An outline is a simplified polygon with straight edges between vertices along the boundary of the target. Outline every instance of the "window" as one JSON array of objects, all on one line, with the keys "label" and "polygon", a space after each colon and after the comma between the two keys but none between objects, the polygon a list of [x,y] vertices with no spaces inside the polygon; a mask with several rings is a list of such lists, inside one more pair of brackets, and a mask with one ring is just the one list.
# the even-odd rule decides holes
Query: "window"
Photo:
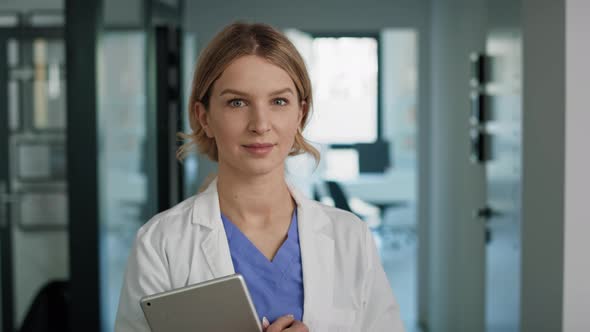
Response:
[{"label": "window", "polygon": [[417,96],[417,32],[410,29],[386,28],[374,33],[324,34],[309,34],[296,29],[287,29],[285,33],[302,55],[307,65],[312,81],[314,97],[314,110],[304,134],[311,142],[321,146],[323,156],[334,161],[338,168],[342,168],[342,156],[346,155],[348,162],[353,163],[355,158],[359,164],[345,172],[327,167],[323,175],[330,177],[354,178],[362,174],[388,173],[394,169],[414,169],[416,156],[415,151]]},{"label": "window", "polygon": [[307,64],[312,81],[314,96],[314,111],[306,131],[306,136],[310,141],[328,145],[351,145],[357,143],[371,143],[377,141],[379,137],[379,124],[378,96],[379,86],[378,63],[379,45],[377,35],[371,36],[349,36],[309,35],[296,30],[288,30],[287,34],[302,54]]},{"label": "window", "polygon": [[309,140],[327,144],[335,144],[370,143],[376,141],[378,136],[378,43],[376,38],[366,37],[315,37],[312,44],[312,61],[310,65],[310,73],[314,90],[314,109],[318,110],[314,115],[307,131]]}]

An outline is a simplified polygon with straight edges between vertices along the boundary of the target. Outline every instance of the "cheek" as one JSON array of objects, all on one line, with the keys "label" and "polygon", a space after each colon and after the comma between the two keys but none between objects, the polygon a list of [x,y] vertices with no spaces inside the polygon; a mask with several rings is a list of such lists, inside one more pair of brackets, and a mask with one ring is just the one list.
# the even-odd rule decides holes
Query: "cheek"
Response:
[{"label": "cheek", "polygon": [[298,124],[295,117],[291,118],[291,117],[287,119],[282,118],[279,125],[281,134],[282,135],[284,139],[290,139],[294,137],[297,132]]},{"label": "cheek", "polygon": [[219,145],[226,148],[231,147],[233,148],[234,144],[239,140],[239,135],[237,135],[235,131],[234,131],[229,128],[225,127],[219,131],[217,136],[216,136],[218,144]]},{"label": "cheek", "polygon": [[211,127],[216,137],[216,139],[220,140],[229,139],[235,136],[237,136],[240,131],[239,124],[240,123],[239,119],[225,117],[221,116],[216,116],[218,117],[213,118],[211,122]]},{"label": "cheek", "polygon": [[291,150],[295,140],[298,130],[298,123],[290,122],[284,127],[282,136],[283,146],[284,148],[287,152]]},{"label": "cheek", "polygon": [[289,131],[296,132],[299,125],[300,119],[299,113],[295,110],[290,110],[287,114],[283,114],[279,120],[280,120],[282,128]]}]

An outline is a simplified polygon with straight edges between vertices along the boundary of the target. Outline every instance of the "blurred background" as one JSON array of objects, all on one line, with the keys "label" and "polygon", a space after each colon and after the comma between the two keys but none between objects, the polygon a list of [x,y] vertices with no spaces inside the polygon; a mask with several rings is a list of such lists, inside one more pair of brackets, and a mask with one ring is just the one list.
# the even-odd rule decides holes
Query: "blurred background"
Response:
[{"label": "blurred background", "polygon": [[189,131],[186,105],[194,66],[200,51],[220,28],[236,20],[268,23],[283,31],[303,55],[312,79],[315,105],[305,136],[323,153],[317,169],[311,156],[292,157],[286,162],[289,181],[314,199],[357,213],[370,226],[408,331],[589,331],[590,267],[583,261],[590,217],[585,206],[590,161],[584,145],[589,117],[582,109],[587,88],[589,46],[583,34],[589,27],[590,2],[579,0],[423,0],[314,1],[88,0],[0,0],[0,331],[112,331],[126,262],[136,232],[150,217],[195,194],[202,182],[217,166],[202,155],[192,154],[182,163],[176,162],[177,131]]}]

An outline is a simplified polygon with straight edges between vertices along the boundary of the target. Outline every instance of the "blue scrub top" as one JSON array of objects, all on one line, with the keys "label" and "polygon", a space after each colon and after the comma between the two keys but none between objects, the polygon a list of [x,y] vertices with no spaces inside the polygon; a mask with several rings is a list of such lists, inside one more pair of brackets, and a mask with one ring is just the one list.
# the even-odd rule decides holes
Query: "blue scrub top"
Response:
[{"label": "blue scrub top", "polygon": [[292,314],[298,320],[302,320],[304,299],[301,258],[297,223],[297,213],[295,208],[288,232],[287,238],[274,256],[273,260],[269,261],[247,237],[225,216],[221,215],[228,241],[232,260],[235,272],[241,274],[244,278],[260,319],[266,317],[271,323],[282,315]]}]

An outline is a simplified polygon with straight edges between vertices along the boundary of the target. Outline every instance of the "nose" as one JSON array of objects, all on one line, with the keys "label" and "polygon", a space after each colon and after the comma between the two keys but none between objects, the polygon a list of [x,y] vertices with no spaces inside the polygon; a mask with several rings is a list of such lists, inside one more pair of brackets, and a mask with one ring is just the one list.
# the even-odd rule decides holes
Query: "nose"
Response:
[{"label": "nose", "polygon": [[269,115],[270,110],[266,107],[262,106],[255,106],[250,109],[249,129],[252,133],[259,134],[263,134],[271,130],[270,117],[270,113]]}]

